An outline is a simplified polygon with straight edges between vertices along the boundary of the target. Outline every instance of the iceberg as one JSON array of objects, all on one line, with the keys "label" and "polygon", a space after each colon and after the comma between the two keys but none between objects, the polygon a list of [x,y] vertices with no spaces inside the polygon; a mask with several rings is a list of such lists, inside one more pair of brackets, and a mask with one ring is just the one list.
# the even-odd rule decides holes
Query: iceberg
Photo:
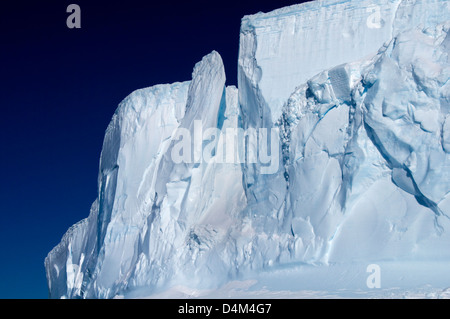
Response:
[{"label": "iceberg", "polygon": [[[191,81],[160,85],[135,91],[120,103],[106,131],[99,164],[98,194],[88,217],[70,228],[44,261],[50,298],[81,298],[225,296],[237,289],[243,293],[233,296],[304,297],[306,293],[292,293],[292,284],[319,291],[313,296],[323,296],[343,288],[355,289],[353,280],[360,277],[365,288],[366,265],[377,263],[399,278],[405,278],[397,263],[408,262],[416,274],[433,268],[442,274],[447,268],[435,263],[450,262],[450,34],[450,2],[442,0],[379,0],[375,1],[319,0],[243,17],[241,27],[238,66],[238,88],[226,85],[225,71],[219,53],[213,51],[195,65]],[[426,279],[441,290],[432,296],[446,296],[450,281]],[[327,278],[328,285],[319,282],[314,276]]]}]

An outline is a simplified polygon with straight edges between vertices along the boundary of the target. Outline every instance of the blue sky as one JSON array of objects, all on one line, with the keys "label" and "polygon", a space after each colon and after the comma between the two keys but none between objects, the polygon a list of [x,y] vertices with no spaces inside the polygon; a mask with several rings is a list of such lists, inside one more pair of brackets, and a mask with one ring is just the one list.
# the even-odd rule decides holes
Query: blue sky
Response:
[{"label": "blue sky", "polygon": [[[237,84],[237,63],[240,20],[243,15],[268,11],[302,1],[163,1],[159,2],[70,0],[70,1],[45,0],[24,2],[8,1],[0,6],[0,57],[2,64],[0,73],[1,139],[0,165],[2,169],[0,188],[0,298],[48,298],[44,266],[44,257],[60,240],[67,228],[88,215],[90,206],[97,195],[97,179],[98,163],[105,129],[119,102],[134,90],[156,84],[190,80],[193,65],[213,50],[219,51],[224,61],[228,84]],[[69,29],[66,25],[66,8],[71,2],[81,6],[81,29]]]}]

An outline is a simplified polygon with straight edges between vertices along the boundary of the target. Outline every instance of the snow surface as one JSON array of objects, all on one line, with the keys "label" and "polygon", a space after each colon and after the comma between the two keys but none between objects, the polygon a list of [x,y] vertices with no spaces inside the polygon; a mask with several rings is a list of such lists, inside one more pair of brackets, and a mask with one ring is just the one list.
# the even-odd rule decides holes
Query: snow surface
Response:
[{"label": "snow surface", "polygon": [[[106,131],[100,162],[97,197],[87,218],[71,227],[45,260],[50,298],[228,297],[283,298],[314,297],[432,297],[449,297],[450,277],[447,273],[450,260],[450,60],[450,2],[442,0],[380,0],[376,1],[324,0],[279,9],[269,13],[260,13],[242,18],[238,67],[238,88],[225,86],[225,73],[220,55],[214,50],[194,67],[191,81],[157,86],[135,91],[120,104]],[[212,146],[224,139],[227,129],[246,129],[275,128],[279,130],[278,169],[272,174],[263,174],[264,165],[257,162],[227,163],[200,160],[205,142],[198,143],[198,134],[218,129],[218,137],[208,143]],[[195,137],[187,144],[192,151],[190,161],[175,161],[182,131]],[[382,282],[381,288],[369,289],[366,284],[368,264],[380,265]],[[223,154],[217,152],[209,155],[214,159]]]},{"label": "snow surface", "polygon": [[324,267],[319,267],[308,265],[299,265],[283,269],[279,268],[259,272],[249,276],[244,280],[233,280],[216,289],[197,289],[181,285],[175,285],[168,289],[148,295],[143,291],[135,291],[128,295],[120,295],[115,298],[148,298],[152,299],[179,298],[194,299],[198,298],[267,299],[294,299],[298,298],[307,299],[329,298],[376,299],[450,299],[450,276],[447,275],[450,263],[413,262],[384,262],[378,263],[381,270],[380,283],[380,288],[368,288],[366,282],[369,275],[366,264],[355,263],[351,264],[335,264]]}]

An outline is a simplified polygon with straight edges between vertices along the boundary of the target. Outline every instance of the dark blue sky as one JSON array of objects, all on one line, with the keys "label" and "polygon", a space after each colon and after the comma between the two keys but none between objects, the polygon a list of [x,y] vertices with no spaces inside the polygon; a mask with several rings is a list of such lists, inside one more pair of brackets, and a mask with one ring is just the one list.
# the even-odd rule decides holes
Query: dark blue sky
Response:
[{"label": "dark blue sky", "polygon": [[[275,0],[207,1],[190,0],[182,1],[150,1],[42,0],[38,1],[7,1],[0,4],[0,104],[1,108],[0,163],[1,170],[0,197],[0,298],[47,298],[47,286],[43,262],[46,255],[60,240],[67,228],[88,215],[90,206],[96,197],[98,163],[105,130],[119,102],[134,90],[156,84],[190,80],[194,64],[214,49],[220,53],[224,61],[228,84],[237,84],[237,64],[240,20],[243,15],[261,11],[265,12],[302,1]],[[81,29],[68,29],[66,25],[66,8],[71,2],[81,6]]]}]

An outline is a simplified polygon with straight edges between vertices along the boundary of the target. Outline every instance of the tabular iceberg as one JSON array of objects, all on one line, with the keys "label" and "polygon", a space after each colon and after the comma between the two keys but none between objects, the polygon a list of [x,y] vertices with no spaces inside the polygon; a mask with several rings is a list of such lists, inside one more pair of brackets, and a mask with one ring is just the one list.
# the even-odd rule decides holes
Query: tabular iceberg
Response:
[{"label": "tabular iceberg", "polygon": [[[406,0],[350,1],[325,0],[310,2],[244,17],[241,26],[238,68],[238,88],[225,85],[225,72],[220,55],[214,50],[195,66],[191,81],[157,86],[135,91],[120,104],[106,131],[100,162],[97,197],[87,218],[71,227],[45,260],[50,298],[85,298],[144,297],[181,285],[195,289],[217,289],[234,280],[248,278],[258,272],[301,265],[323,267],[354,262],[373,262],[391,260],[450,261],[450,35],[450,2],[442,0]],[[269,154],[276,169],[267,171],[268,162],[260,159]],[[259,146],[266,142],[271,146],[263,152]]]}]

